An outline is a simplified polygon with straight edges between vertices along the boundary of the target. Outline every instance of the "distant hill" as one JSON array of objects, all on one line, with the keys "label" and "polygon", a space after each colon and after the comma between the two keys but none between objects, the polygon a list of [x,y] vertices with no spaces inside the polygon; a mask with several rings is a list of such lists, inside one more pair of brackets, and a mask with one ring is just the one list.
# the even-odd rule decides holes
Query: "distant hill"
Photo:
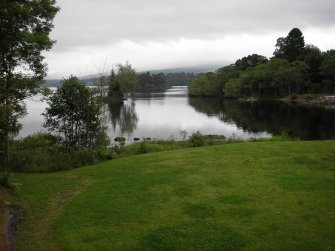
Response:
[{"label": "distant hill", "polygon": [[[60,85],[62,80],[64,79],[47,79],[43,81],[45,82],[44,83],[46,87],[56,87]],[[95,77],[88,77],[80,78],[81,81],[87,85],[90,86],[94,85],[94,82],[97,77],[97,76]]]},{"label": "distant hill", "polygon": [[[229,62],[225,62],[227,63],[223,63],[219,64],[220,63],[212,64],[207,64],[192,66],[180,67],[164,69],[157,69],[153,70],[141,71],[138,72],[139,74],[147,72],[149,72],[153,74],[161,73],[161,72],[165,74],[172,73],[192,73],[195,75],[202,73],[204,73],[214,71],[221,67],[229,64]],[[94,85],[94,81],[99,77],[99,74],[94,74],[87,77],[80,78],[80,80],[86,84],[87,85]],[[44,82],[47,87],[55,87],[59,86],[62,80],[63,79],[46,79]]]},{"label": "distant hill", "polygon": [[[221,67],[229,64],[227,61],[226,63],[218,64],[207,64],[194,66],[184,67],[180,67],[164,69],[150,70],[148,71],[154,74],[159,73],[161,72],[166,74],[169,73],[180,73],[178,72],[192,73],[196,74],[209,72],[214,71]],[[148,72],[146,71],[141,71],[144,72]]]}]

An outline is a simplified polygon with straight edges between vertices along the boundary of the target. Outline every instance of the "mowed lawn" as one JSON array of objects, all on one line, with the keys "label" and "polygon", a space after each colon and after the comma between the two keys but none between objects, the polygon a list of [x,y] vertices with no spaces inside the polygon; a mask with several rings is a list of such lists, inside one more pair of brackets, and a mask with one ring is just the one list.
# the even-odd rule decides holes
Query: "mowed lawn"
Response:
[{"label": "mowed lawn", "polygon": [[23,201],[22,216],[14,241],[14,250],[139,250],[143,251],[186,250],[194,251],[229,250],[335,250],[335,141],[317,141],[313,142],[296,141],[292,142],[262,142],[244,143],[153,153],[121,158],[95,165],[64,172],[44,174],[16,174],[17,192]]}]

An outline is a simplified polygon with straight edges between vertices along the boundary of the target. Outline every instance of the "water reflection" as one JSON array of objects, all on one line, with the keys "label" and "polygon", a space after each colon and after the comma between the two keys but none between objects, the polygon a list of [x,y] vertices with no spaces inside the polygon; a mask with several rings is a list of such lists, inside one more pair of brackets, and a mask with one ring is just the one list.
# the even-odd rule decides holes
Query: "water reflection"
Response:
[{"label": "water reflection", "polygon": [[[199,130],[202,134],[211,134],[224,135],[227,137],[245,138],[256,137],[267,137],[272,136],[265,132],[249,132],[237,127],[234,123],[224,123],[216,116],[209,117],[203,113],[197,112],[189,105],[188,100],[187,87],[173,87],[165,92],[159,93],[137,93],[132,97],[125,101],[123,105],[114,105],[114,107],[110,107],[111,123],[109,134],[112,139],[118,136],[124,136],[129,144],[135,138],[148,138],[167,139],[172,138],[177,139],[181,139],[180,131],[185,130],[190,134]],[[127,113],[133,116],[121,116],[122,111]],[[127,131],[122,128],[127,128]]]},{"label": "water reflection", "polygon": [[240,128],[247,131],[257,133],[255,132],[266,131],[272,134],[277,135],[285,132],[290,136],[308,140],[319,139],[335,139],[335,109],[326,109],[328,108],[287,103],[279,101],[261,101],[250,103],[246,102],[242,103],[236,101],[228,100],[190,98],[189,103],[195,110],[206,114],[209,116],[215,116],[225,123],[234,123]]},{"label": "water reflection", "polygon": [[136,128],[137,127],[138,117],[135,111],[135,104],[134,100],[133,101],[123,103],[119,102],[112,102],[108,104],[109,117],[113,131],[116,131],[117,127],[121,135],[126,134],[130,136]]},{"label": "water reflection", "polygon": [[[294,137],[305,139],[335,139],[335,110],[322,107],[317,107],[289,104],[283,102],[263,101],[251,103],[240,103],[235,101],[227,100],[192,98],[187,97],[187,87],[173,87],[165,92],[149,93],[138,93],[131,97],[123,103],[109,104],[105,106],[105,116],[107,117],[109,129],[108,133],[112,140],[118,136],[123,136],[127,139],[127,143],[132,143],[135,136],[139,138],[146,137],[165,139],[172,138],[181,139],[180,130],[186,130],[190,134],[199,130],[202,134],[214,134],[246,139],[250,138],[267,137],[285,132]],[[21,120],[23,128],[19,136],[24,136],[45,129],[41,126],[44,120],[40,114],[45,111],[46,103],[38,101],[27,100],[27,110],[29,114]]]}]

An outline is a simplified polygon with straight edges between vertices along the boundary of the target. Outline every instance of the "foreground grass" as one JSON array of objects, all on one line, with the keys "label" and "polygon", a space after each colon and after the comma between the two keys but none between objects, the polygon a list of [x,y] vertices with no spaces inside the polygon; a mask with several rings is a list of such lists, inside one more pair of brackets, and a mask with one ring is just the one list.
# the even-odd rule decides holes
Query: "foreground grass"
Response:
[{"label": "foreground grass", "polygon": [[335,141],[311,142],[256,142],[187,149],[126,157],[95,165],[64,172],[41,174],[16,174],[17,190],[23,201],[23,216],[15,237],[14,250],[191,250],[335,250]]}]

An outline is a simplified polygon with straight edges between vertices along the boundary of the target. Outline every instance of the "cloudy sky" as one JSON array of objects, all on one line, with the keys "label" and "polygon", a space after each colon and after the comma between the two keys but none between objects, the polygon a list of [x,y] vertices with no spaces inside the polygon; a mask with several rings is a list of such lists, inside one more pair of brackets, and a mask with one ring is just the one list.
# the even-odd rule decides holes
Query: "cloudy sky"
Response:
[{"label": "cloudy sky", "polygon": [[324,50],[335,48],[335,0],[179,0],[58,0],[57,4],[61,9],[54,21],[55,27],[51,35],[57,42],[53,49],[45,53],[46,59],[49,67],[49,78],[66,77],[70,74],[82,76],[107,70],[113,65],[129,61],[138,71],[208,64],[222,64],[232,62],[241,57],[254,53],[262,54],[268,57],[272,55],[277,38],[286,35],[294,27],[300,28],[304,34],[306,43],[313,44]]}]

